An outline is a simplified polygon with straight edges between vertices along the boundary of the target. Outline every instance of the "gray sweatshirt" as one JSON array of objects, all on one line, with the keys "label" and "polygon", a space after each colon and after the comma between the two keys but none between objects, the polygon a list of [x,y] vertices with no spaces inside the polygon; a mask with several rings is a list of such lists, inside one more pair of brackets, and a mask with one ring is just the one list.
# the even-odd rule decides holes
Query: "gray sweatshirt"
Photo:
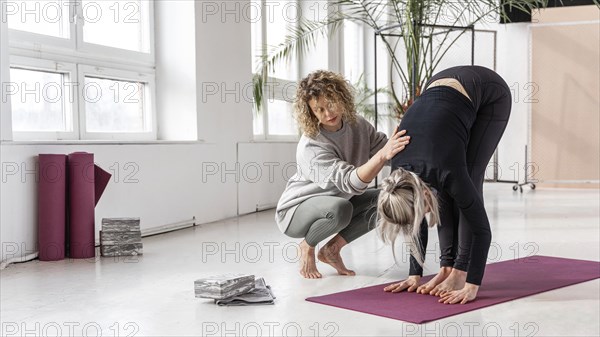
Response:
[{"label": "gray sweatshirt", "polygon": [[335,196],[349,199],[353,196],[361,194],[366,190],[369,184],[360,180],[357,174],[357,168],[364,164],[384,146],[388,140],[386,135],[381,132],[377,132],[371,124],[361,116],[357,116],[356,123],[351,124],[343,120],[343,127],[334,133],[321,128],[319,133],[314,140],[304,135],[300,138],[296,151],[297,173],[290,178],[282,195],[277,205],[275,219],[280,230],[285,233],[296,209],[304,200],[316,196]]}]

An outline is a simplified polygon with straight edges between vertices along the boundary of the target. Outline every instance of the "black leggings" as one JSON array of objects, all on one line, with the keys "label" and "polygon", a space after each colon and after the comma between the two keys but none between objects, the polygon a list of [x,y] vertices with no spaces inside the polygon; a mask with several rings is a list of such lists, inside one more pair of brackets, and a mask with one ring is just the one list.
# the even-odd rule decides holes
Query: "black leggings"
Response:
[{"label": "black leggings", "polygon": [[[459,67],[454,73],[443,72],[435,76],[430,82],[437,79],[450,77],[472,84],[471,88],[465,86],[470,96],[472,101],[478,103],[475,120],[470,129],[470,133],[466,151],[466,158],[468,173],[483,204],[483,185],[486,169],[495,150],[506,128],[510,116],[512,101],[510,90],[504,80],[497,74],[485,68],[475,72],[470,67],[468,72],[462,72]],[[439,266],[449,266],[464,271],[469,271],[466,281],[472,284],[480,285],[483,274],[491,240],[491,231],[488,224],[478,223],[469,223],[449,195],[442,190],[438,196],[440,207],[440,218],[441,226],[437,226],[441,253]],[[472,242],[473,232],[482,233],[490,233],[479,237],[487,237],[486,242]],[[480,245],[486,245],[485,256],[473,256],[472,252],[482,251],[474,248]],[[426,239],[428,227],[422,226],[421,240]],[[478,262],[469,268],[470,262],[475,260]],[[474,86],[478,90],[472,90]]]}]

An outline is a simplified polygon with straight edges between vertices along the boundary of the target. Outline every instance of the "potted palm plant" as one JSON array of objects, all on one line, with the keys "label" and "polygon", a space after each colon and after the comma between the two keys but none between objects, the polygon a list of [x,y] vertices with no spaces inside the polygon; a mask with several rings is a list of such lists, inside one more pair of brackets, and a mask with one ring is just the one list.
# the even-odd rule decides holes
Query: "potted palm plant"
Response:
[{"label": "potted palm plant", "polygon": [[[263,101],[263,93],[264,85],[275,66],[281,62],[288,63],[295,59],[301,59],[315,47],[320,36],[334,36],[346,20],[366,25],[376,32],[381,32],[393,25],[397,38],[380,38],[389,58],[388,85],[385,92],[389,94],[395,116],[401,118],[405,111],[419,94],[422,86],[433,73],[450,48],[468,30],[444,29],[440,30],[436,28],[442,25],[446,27],[472,27],[477,23],[488,18],[508,20],[508,11],[514,10],[529,13],[536,8],[546,7],[548,0],[452,0],[448,1],[440,0],[334,0],[331,4],[337,9],[321,21],[301,19],[298,25],[288,30],[285,41],[269,50],[261,56],[257,72],[253,79],[254,88],[255,111],[260,112]],[[381,91],[363,87],[362,98],[364,104],[364,94],[371,96]],[[398,44],[403,46],[399,52]]]}]

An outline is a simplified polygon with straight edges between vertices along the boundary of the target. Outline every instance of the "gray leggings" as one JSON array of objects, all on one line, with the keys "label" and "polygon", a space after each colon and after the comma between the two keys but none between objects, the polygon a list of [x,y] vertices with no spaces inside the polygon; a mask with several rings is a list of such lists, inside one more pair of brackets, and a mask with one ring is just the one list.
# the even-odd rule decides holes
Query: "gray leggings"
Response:
[{"label": "gray leggings", "polygon": [[313,247],[331,235],[337,233],[349,243],[354,240],[375,228],[376,224],[376,220],[377,202],[380,190],[378,189],[368,189],[363,194],[354,196],[348,200],[340,197],[330,196],[316,196],[308,199],[302,202],[295,211],[290,223],[285,233],[287,235],[294,238],[304,238],[309,245]]}]

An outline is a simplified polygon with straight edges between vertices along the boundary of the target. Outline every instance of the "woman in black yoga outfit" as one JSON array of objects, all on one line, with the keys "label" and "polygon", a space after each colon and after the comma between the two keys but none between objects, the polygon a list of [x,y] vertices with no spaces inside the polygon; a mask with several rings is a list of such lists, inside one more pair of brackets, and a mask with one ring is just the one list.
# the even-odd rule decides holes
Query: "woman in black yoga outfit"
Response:
[{"label": "woman in black yoga outfit", "polygon": [[[379,223],[383,240],[393,243],[400,232],[404,233],[411,248],[410,274],[408,279],[388,286],[383,290],[394,292],[408,290],[442,297],[438,302],[449,303],[465,303],[474,299],[481,284],[491,240],[491,231],[483,200],[483,185],[485,170],[505,130],[510,114],[512,100],[510,90],[505,81],[492,70],[478,66],[461,66],[447,69],[433,76],[428,82],[423,93],[407,111],[399,127],[411,135],[411,144],[392,159],[392,174],[384,180],[378,204]],[[429,226],[437,224],[441,250],[440,271],[433,279],[419,286],[427,241],[427,223],[423,215],[431,213]]]}]

